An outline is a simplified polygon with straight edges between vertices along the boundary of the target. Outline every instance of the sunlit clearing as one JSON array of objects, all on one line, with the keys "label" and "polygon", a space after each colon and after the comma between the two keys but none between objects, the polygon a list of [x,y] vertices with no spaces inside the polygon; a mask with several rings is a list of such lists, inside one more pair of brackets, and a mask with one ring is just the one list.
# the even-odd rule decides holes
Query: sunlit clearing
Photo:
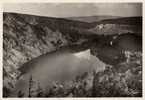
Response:
[{"label": "sunlit clearing", "polygon": [[80,52],[76,53],[74,53],[75,56],[79,58],[91,59],[90,58],[90,49]]}]

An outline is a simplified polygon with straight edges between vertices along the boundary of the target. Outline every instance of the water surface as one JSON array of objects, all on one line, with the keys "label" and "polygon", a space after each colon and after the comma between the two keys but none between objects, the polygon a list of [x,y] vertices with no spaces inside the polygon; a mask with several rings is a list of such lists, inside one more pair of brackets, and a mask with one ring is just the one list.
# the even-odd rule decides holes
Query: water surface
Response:
[{"label": "water surface", "polygon": [[[77,76],[83,74],[84,72],[88,72],[94,70],[94,69],[97,71],[102,70],[105,68],[105,64],[97,58],[90,54],[90,50],[86,50],[81,52],[75,53],[70,53],[66,52],[66,53],[57,54],[57,57],[55,53],[54,52],[54,56],[52,55],[48,55],[44,57],[42,56],[40,56],[39,61],[35,61],[35,64],[29,63],[32,64],[27,67],[33,67],[27,69],[27,73],[24,74],[19,80],[16,85],[16,91],[22,90],[23,92],[24,90],[27,95],[28,91],[28,86],[30,76],[32,75],[33,79],[34,80],[40,83],[41,87],[45,88],[44,89],[48,86],[52,84],[52,82],[57,81],[63,82],[65,81],[72,80]],[[25,70],[27,68],[26,66]]]}]

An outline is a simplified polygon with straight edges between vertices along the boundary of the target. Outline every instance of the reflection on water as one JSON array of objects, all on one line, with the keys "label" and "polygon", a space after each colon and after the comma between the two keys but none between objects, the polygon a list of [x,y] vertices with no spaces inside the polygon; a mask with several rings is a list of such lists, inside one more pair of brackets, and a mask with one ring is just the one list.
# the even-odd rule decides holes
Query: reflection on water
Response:
[{"label": "reflection on water", "polygon": [[72,54],[79,58],[81,58],[88,59],[89,61],[91,54],[90,53],[90,49],[87,50],[82,52],[81,52],[76,53]]},{"label": "reflection on water", "polygon": [[32,75],[34,80],[36,80],[40,82],[41,87],[45,88],[46,86],[51,85],[51,82],[54,81],[65,81],[74,79],[77,75],[80,75],[85,72],[91,71],[94,69],[96,69],[98,71],[104,69],[105,65],[104,63],[99,60],[99,59],[95,57],[90,54],[90,50],[87,50],[82,52],[70,54],[71,53],[64,53],[60,54],[57,56],[49,56],[48,54],[48,57],[42,58],[44,60],[37,61],[37,63],[30,67],[34,68],[33,69],[29,71],[25,74],[20,79],[17,83],[16,86],[16,90],[25,90],[27,94],[28,86],[28,82],[30,75]]}]

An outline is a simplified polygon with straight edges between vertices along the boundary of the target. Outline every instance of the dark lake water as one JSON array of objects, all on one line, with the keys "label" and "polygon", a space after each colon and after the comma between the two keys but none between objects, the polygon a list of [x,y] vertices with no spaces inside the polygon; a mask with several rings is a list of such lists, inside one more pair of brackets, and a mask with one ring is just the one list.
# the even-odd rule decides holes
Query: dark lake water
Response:
[{"label": "dark lake water", "polygon": [[40,82],[41,87],[46,88],[49,84],[50,86],[53,81],[66,81],[74,79],[77,76],[82,74],[82,73],[91,71],[94,69],[97,71],[103,70],[105,68],[105,64],[97,58],[90,54],[90,50],[86,50],[81,52],[75,53],[65,53],[57,54],[57,57],[56,54],[49,56],[51,55],[44,56],[46,57],[40,56],[39,62],[38,60],[37,63],[31,66],[32,68],[31,70],[27,70],[27,74],[26,72],[19,80],[16,85],[16,91],[21,90],[25,91],[27,94],[28,90],[28,86],[30,75],[32,75],[33,79],[34,80]]}]

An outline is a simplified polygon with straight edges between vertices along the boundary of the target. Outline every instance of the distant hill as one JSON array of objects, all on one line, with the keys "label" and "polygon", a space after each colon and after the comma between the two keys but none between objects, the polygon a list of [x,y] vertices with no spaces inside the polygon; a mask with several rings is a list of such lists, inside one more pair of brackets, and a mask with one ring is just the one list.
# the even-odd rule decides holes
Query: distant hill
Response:
[{"label": "distant hill", "polygon": [[122,18],[108,19],[102,20],[98,22],[97,21],[93,23],[96,24],[118,24],[131,25],[137,25],[142,26],[142,17],[124,17]]},{"label": "distant hill", "polygon": [[96,27],[89,29],[89,30],[95,34],[95,33],[98,34],[105,34],[103,35],[115,34],[130,33],[135,33],[137,35],[142,35],[142,17],[126,17],[122,18],[110,19],[103,20],[96,22],[91,23],[93,27],[94,26]]},{"label": "distant hill", "polygon": [[105,16],[86,16],[74,17],[65,18],[68,19],[78,21],[87,22],[92,23],[93,22],[97,22],[102,20],[109,19],[122,18],[119,16],[107,16],[103,15]]}]

